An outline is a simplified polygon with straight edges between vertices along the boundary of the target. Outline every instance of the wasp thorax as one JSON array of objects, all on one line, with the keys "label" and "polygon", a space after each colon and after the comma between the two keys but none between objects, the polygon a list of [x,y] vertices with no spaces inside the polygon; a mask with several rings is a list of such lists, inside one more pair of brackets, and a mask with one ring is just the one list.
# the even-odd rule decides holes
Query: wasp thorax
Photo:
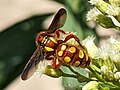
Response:
[{"label": "wasp thorax", "polygon": [[54,51],[56,48],[56,46],[58,43],[56,38],[52,36],[50,36],[45,33],[42,33],[38,34],[38,35],[36,39],[36,44],[42,46],[45,50],[46,51],[51,52],[49,51]]},{"label": "wasp thorax", "polygon": [[46,51],[54,51],[55,50],[58,43],[56,39],[54,37],[50,37],[46,38],[45,36],[45,41],[43,37],[45,47],[44,45],[44,47]]}]

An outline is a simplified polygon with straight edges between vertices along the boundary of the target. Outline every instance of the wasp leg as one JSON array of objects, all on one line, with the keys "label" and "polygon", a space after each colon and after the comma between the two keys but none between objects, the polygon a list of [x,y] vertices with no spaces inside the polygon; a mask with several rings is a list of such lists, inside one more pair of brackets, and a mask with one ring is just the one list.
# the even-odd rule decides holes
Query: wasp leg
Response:
[{"label": "wasp leg", "polygon": [[54,69],[58,69],[61,65],[63,63],[58,62],[57,64],[57,58],[53,58],[53,59],[52,63],[53,61],[52,66]]},{"label": "wasp leg", "polygon": [[54,57],[52,52],[50,53],[46,53],[45,59],[48,60],[52,60],[52,67],[55,69],[59,68],[61,65],[61,63],[59,61],[57,64],[57,58]]},{"label": "wasp leg", "polygon": [[81,46],[79,38],[75,35],[74,34],[70,34],[65,38],[64,42],[66,42],[72,38],[74,38]]},{"label": "wasp leg", "polygon": [[58,44],[62,44],[63,42],[63,40],[58,40]]},{"label": "wasp leg", "polygon": [[55,31],[55,38],[59,39],[60,37],[60,32],[64,34],[67,34],[62,30],[59,29]]},{"label": "wasp leg", "polygon": [[45,58],[47,60],[53,60],[53,56],[54,58],[53,54],[55,53],[51,52],[47,52]]}]

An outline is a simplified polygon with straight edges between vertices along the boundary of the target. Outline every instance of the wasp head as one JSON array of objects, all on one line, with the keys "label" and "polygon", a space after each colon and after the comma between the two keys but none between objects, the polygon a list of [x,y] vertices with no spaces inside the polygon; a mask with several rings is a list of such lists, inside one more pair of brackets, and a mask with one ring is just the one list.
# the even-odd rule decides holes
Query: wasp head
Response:
[{"label": "wasp head", "polygon": [[47,37],[47,33],[45,32],[41,32],[37,35],[36,40],[36,45],[38,46],[39,45],[43,46],[45,41],[46,41]]}]

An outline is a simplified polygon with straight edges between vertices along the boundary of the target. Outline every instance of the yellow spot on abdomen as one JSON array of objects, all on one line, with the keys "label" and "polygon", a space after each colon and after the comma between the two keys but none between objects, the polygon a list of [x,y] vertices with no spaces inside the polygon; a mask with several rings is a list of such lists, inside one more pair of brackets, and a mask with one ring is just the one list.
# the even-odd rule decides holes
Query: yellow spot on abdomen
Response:
[{"label": "yellow spot on abdomen", "polygon": [[50,47],[46,47],[45,45],[45,50],[48,51],[54,51],[54,49]]},{"label": "yellow spot on abdomen", "polygon": [[71,53],[75,53],[76,52],[76,48],[74,47],[70,47],[69,50]]},{"label": "yellow spot on abdomen", "polygon": [[50,40],[57,44],[57,40],[55,38],[51,37],[50,36]]},{"label": "yellow spot on abdomen", "polygon": [[82,58],[84,57],[84,54],[82,50],[79,50],[79,57]]},{"label": "yellow spot on abdomen", "polygon": [[80,61],[76,61],[74,64],[75,67],[76,65],[76,67],[80,65]]},{"label": "yellow spot on abdomen", "polygon": [[63,55],[63,51],[59,51],[58,54],[58,56],[62,56]]},{"label": "yellow spot on abdomen", "polygon": [[66,56],[64,59],[65,62],[68,63],[71,61],[70,57]]},{"label": "yellow spot on abdomen", "polygon": [[62,45],[61,48],[62,52],[63,51],[66,49],[66,45]]}]

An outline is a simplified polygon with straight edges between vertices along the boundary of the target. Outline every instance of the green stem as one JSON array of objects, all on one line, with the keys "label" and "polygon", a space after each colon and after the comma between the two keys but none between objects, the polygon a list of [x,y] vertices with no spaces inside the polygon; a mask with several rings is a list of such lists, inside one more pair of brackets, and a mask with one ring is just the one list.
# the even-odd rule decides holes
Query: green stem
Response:
[{"label": "green stem", "polygon": [[109,85],[113,87],[117,87],[119,86],[112,84],[114,83],[107,82],[103,79],[101,75],[94,70],[90,65],[88,68],[93,74],[94,72],[95,77],[101,82],[107,85]]},{"label": "green stem", "polygon": [[120,30],[120,27],[115,27],[115,29]]},{"label": "green stem", "polygon": [[87,68],[93,73],[94,73],[95,76],[99,81],[104,82],[105,82],[105,81],[100,74],[99,74],[90,66]]},{"label": "green stem", "polygon": [[99,68],[96,66],[92,64],[89,66],[94,69],[96,72],[100,73],[101,72]]}]

